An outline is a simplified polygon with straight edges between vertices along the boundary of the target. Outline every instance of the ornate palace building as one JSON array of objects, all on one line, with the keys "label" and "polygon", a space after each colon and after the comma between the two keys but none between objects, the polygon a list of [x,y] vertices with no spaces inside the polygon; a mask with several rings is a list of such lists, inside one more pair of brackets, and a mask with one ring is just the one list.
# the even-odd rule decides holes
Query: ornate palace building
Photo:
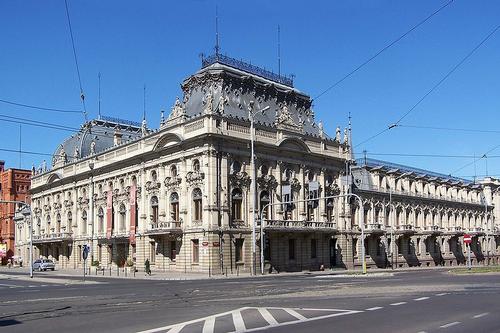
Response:
[{"label": "ornate palace building", "polygon": [[[286,271],[340,267],[353,268],[361,263],[360,250],[359,205],[354,200],[336,196],[352,191],[363,198],[367,247],[371,265],[386,267],[390,259],[389,248],[397,246],[394,262],[396,266],[463,262],[461,240],[464,230],[474,232],[476,243],[475,259],[483,261],[485,237],[498,242],[494,221],[494,207],[499,207],[498,182],[490,179],[481,185],[377,163],[354,167],[350,142],[350,129],[337,129],[333,138],[324,133],[322,123],[316,121],[309,96],[294,88],[292,79],[278,75],[222,55],[202,59],[202,69],[182,82],[183,97],[176,100],[169,114],[161,113],[160,129],[152,131],[148,128],[145,120],[140,124],[104,117],[85,123],[79,133],[65,140],[55,152],[50,170],[45,166],[33,172],[32,182],[33,238],[37,256],[53,257],[63,267],[82,267],[82,246],[91,245],[91,257],[103,267],[133,265],[142,269],[147,258],[155,271],[231,273],[250,272],[253,264],[252,218],[254,214],[264,217],[257,227],[255,260],[258,270],[262,227],[265,271]],[[29,234],[22,227],[18,231],[17,244],[26,254]],[[251,117],[255,120],[255,171],[251,162]],[[351,166],[357,182],[351,186],[346,172]],[[490,258],[496,258],[498,247],[491,246]],[[487,206],[480,199],[486,194]]]}]

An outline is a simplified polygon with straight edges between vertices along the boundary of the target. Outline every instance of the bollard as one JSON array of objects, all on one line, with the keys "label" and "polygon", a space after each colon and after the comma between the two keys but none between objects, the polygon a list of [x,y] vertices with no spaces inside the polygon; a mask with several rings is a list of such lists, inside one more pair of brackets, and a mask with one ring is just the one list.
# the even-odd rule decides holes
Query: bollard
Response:
[{"label": "bollard", "polygon": [[119,267],[117,265],[117,276],[119,276]]},{"label": "bollard", "polygon": [[239,276],[239,267],[237,264],[236,268],[237,272],[237,276]]},{"label": "bollard", "polygon": [[225,274],[227,278],[228,274],[228,268],[226,266],[226,274]]},{"label": "bollard", "polygon": [[109,276],[111,276],[112,275],[111,271],[112,269],[110,265],[109,270]]},{"label": "bollard", "polygon": [[127,276],[127,267],[124,268],[125,276],[126,278]]}]

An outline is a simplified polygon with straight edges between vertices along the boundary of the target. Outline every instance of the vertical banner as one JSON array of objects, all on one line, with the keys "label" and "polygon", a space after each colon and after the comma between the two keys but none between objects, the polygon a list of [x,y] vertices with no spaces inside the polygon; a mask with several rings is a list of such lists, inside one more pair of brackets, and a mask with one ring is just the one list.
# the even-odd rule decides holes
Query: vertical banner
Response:
[{"label": "vertical banner", "polygon": [[135,240],[136,228],[136,223],[135,223],[137,218],[136,205],[136,185],[134,184],[133,183],[130,189],[130,196],[129,200],[130,206],[130,227],[129,240],[131,244],[135,244],[136,238]]},{"label": "vertical banner", "polygon": [[107,231],[106,236],[109,240],[110,239],[112,234],[113,214],[113,203],[112,190],[111,186],[110,186],[107,193],[107,208],[106,206],[107,214],[106,213],[107,221]]}]

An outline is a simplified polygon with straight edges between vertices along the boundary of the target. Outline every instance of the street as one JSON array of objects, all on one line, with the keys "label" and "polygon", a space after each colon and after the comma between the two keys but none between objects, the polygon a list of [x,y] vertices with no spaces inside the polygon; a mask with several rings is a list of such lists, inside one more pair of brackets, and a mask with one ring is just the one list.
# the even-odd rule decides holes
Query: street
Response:
[{"label": "street", "polygon": [[232,332],[257,331],[265,329],[270,332],[367,332],[375,330],[381,332],[500,332],[499,310],[500,306],[500,284],[498,274],[453,275],[444,269],[373,273],[367,276],[322,274],[275,275],[266,277],[226,279],[170,281],[138,279],[120,279],[89,277],[84,284],[77,276],[61,276],[54,272],[38,273],[32,281],[18,271],[0,271],[0,290],[1,300],[0,331],[11,332],[68,332]]}]

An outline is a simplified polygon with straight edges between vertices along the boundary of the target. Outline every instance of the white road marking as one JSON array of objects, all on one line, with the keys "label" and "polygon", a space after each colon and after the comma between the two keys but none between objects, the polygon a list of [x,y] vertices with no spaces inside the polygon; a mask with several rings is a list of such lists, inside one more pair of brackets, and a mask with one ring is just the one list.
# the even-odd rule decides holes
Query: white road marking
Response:
[{"label": "white road marking", "polygon": [[399,303],[393,303],[389,305],[396,306],[405,304],[408,302],[397,302]]},{"label": "white road marking", "polygon": [[420,301],[429,299],[429,297],[422,297],[414,299],[414,301]]},{"label": "white road marking", "polygon": [[374,307],[366,309],[366,311],[372,311],[381,309],[384,307]]},{"label": "white road marking", "polygon": [[483,317],[489,314],[489,312],[484,312],[486,313],[477,314],[479,315],[473,315],[475,316],[471,317],[475,319]]},{"label": "white road marking", "polygon": [[235,328],[235,332],[245,332],[246,328],[243,320],[241,312],[238,310],[236,310],[232,312],[232,315],[233,321]]},{"label": "white road marking", "polygon": [[293,309],[285,308],[287,309],[282,309],[294,317],[302,321],[308,319],[302,315],[294,310]]},{"label": "white road marking", "polygon": [[439,293],[434,296],[442,296],[450,294],[448,293]]},{"label": "white road marking", "polygon": [[[238,309],[188,321],[167,326],[152,329],[139,332],[140,333],[151,333],[168,331],[168,333],[178,333],[185,327],[190,324],[204,322],[203,333],[213,333],[215,325],[216,318],[231,314],[235,328],[235,332],[252,332],[273,327],[284,326],[334,317],[359,313],[364,311],[339,309],[326,309],[294,308],[264,307],[244,307]],[[270,325],[250,329],[246,329],[242,316],[242,310],[254,309],[260,312],[261,314],[266,313],[266,315],[262,315]],[[285,311],[298,319],[282,323],[277,322],[276,320],[269,311],[271,309],[277,309]],[[315,317],[307,318],[296,311],[296,310],[307,311],[316,311],[329,312],[329,313]],[[269,314],[268,318],[265,317]]]},{"label": "white road marking", "polygon": [[211,316],[213,317],[210,317],[205,320],[202,333],[213,333],[215,328],[215,316]]},{"label": "white road marking", "polygon": [[10,284],[0,284],[0,286],[2,286],[12,288],[21,288],[22,286]]},{"label": "white road marking", "polygon": [[455,322],[450,323],[440,326],[440,328],[448,328],[459,324],[462,323],[457,321]]},{"label": "white road marking", "polygon": [[425,331],[419,331],[421,332],[417,332],[420,333],[428,333]]},{"label": "white road marking", "polygon": [[265,308],[259,308],[258,310],[259,312],[262,316],[268,323],[270,325],[277,325],[278,323],[276,320],[269,311]]}]

